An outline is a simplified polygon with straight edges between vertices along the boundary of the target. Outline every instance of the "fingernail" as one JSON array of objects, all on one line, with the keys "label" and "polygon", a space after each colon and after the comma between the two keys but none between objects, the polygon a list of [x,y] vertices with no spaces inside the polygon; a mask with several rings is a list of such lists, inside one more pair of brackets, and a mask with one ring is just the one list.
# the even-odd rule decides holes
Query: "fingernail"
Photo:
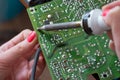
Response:
[{"label": "fingernail", "polygon": [[108,13],[110,10],[108,10],[110,9],[106,10],[102,12],[102,16],[105,17]]},{"label": "fingernail", "polygon": [[28,37],[27,40],[28,42],[32,42],[36,36],[36,35],[35,31],[32,31]]}]

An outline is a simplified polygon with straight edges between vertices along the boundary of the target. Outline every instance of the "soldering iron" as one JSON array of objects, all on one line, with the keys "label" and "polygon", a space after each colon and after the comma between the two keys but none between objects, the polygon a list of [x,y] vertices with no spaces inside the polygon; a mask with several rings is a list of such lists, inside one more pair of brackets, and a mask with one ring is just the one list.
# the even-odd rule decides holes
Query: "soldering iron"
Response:
[{"label": "soldering iron", "polygon": [[43,26],[38,28],[38,30],[45,30],[49,31],[54,30],[65,29],[76,28],[80,28],[80,27],[84,29],[84,31],[89,35],[93,35],[91,34],[95,35],[99,35],[103,33],[108,30],[110,30],[110,28],[105,22],[103,18],[103,13],[101,9],[95,9],[93,10],[92,10],[89,12],[83,15],[81,20],[80,21],[72,22],[59,23],[53,24],[43,25]]}]

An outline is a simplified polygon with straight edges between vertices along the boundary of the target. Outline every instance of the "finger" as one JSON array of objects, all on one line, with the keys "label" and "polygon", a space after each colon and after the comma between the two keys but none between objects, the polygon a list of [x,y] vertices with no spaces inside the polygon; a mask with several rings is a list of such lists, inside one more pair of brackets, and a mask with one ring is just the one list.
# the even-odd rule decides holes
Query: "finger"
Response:
[{"label": "finger", "polygon": [[120,59],[120,13],[119,15],[120,11],[120,7],[116,7],[113,9],[112,10],[108,17],[111,17],[112,21],[111,22],[111,27],[113,38],[114,43],[115,47],[115,50],[119,59]]},{"label": "finger", "polygon": [[[42,53],[41,53],[38,61],[37,66],[39,69],[43,69],[38,72],[41,72],[36,74],[41,75],[41,73],[42,73],[44,69],[46,64],[45,61],[45,60]],[[42,63],[42,67],[41,65]]]},{"label": "finger", "polygon": [[115,50],[115,46],[113,41],[111,40],[110,39],[109,46],[114,52]]},{"label": "finger", "polygon": [[118,1],[115,1],[106,5],[102,7],[102,10],[106,10],[114,8],[116,6],[120,6],[120,0],[116,0]]},{"label": "finger", "polygon": [[[3,54],[2,56],[6,57],[4,58],[10,62],[15,63],[13,62],[17,61],[17,59],[21,58],[19,57],[24,57],[31,52],[37,43],[37,39],[36,34],[37,33],[33,32],[28,36],[28,38],[19,43],[8,50],[4,52],[4,56]],[[30,43],[28,39],[30,39],[31,42]],[[31,38],[32,36],[32,42],[31,40],[30,36]]]},{"label": "finger", "polygon": [[[38,78],[42,73],[45,67],[45,61],[43,57],[43,55],[40,55],[36,68],[36,76],[34,77]],[[30,60],[29,67],[30,67],[29,74],[29,78],[31,75],[32,69],[34,62],[34,58],[31,62]]]},{"label": "finger", "polygon": [[28,29],[27,29],[23,31],[12,39],[4,44],[0,47],[0,53],[5,51],[9,49],[19,43],[25,39],[26,39],[26,38],[32,31]]}]

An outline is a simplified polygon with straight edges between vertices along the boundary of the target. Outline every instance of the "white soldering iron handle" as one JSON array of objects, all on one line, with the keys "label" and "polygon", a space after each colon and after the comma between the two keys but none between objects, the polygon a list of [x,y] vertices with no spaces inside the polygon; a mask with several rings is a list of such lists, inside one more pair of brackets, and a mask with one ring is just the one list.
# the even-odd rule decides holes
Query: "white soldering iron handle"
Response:
[{"label": "white soldering iron handle", "polygon": [[87,34],[92,35],[90,34],[99,35],[103,33],[108,30],[110,30],[110,27],[104,22],[102,14],[102,10],[98,9],[95,9],[86,14],[82,17],[82,24],[83,28]]}]

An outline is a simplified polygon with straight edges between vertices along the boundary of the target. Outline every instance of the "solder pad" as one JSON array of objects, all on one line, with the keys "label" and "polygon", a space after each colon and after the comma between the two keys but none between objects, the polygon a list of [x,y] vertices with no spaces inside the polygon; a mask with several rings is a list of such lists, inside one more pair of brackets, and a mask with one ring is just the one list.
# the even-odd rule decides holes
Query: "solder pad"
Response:
[{"label": "solder pad", "polygon": [[45,24],[59,23],[62,22],[76,21],[80,20],[82,15],[88,11],[89,11],[95,8],[99,8],[103,5],[112,1],[113,0],[52,0],[51,2],[47,2],[47,3],[34,6],[27,9],[29,16],[35,31],[37,32],[40,45],[44,56],[48,66],[53,80],[87,80],[88,76],[95,73],[99,75],[100,80],[113,80],[120,77],[120,63],[116,56],[114,52],[109,49],[108,46],[109,38],[104,34],[100,36],[88,36],[81,28],[60,30],[58,31],[37,31],[37,28],[40,27]]}]

